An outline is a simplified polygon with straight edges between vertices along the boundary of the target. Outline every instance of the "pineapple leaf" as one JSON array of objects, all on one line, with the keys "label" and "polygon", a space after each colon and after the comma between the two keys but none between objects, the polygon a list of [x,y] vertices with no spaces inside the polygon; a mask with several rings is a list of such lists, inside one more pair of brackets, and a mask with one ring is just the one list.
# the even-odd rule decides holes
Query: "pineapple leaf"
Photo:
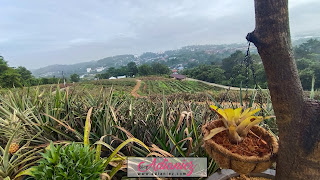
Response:
[{"label": "pineapple leaf", "polygon": [[210,139],[217,134],[223,131],[227,130],[227,128],[223,127],[217,127],[219,128],[215,128],[210,131],[209,136],[208,134],[205,138],[204,136],[204,140],[209,140]]}]

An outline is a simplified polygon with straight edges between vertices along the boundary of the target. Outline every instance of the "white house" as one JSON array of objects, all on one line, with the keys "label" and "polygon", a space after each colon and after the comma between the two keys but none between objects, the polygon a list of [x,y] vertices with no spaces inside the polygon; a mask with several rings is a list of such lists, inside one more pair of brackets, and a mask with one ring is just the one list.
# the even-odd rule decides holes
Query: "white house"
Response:
[{"label": "white house", "polygon": [[104,70],[106,68],[102,67],[97,67],[96,70],[98,72],[100,72]]},{"label": "white house", "polygon": [[117,76],[117,80],[118,79],[126,78],[126,76]]}]

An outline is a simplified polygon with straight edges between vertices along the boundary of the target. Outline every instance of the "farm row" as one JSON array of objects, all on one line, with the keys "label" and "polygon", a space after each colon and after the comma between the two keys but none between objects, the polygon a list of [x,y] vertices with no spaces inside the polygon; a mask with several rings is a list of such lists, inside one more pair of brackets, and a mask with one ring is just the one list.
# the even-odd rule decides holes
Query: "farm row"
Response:
[{"label": "farm row", "polygon": [[166,80],[143,80],[141,84],[139,93],[142,95],[164,94],[167,95],[177,93],[189,93],[204,92],[211,91],[215,90],[212,86],[204,84],[204,83],[192,81],[186,81]]}]

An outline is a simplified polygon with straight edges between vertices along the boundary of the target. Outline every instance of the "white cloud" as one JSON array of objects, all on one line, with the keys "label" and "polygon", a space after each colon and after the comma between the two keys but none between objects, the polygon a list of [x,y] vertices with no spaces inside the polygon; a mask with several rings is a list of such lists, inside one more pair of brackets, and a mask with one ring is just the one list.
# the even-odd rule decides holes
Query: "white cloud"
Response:
[{"label": "white cloud", "polygon": [[[12,66],[23,65],[29,67],[43,66],[53,63],[71,63],[92,60],[106,56],[124,53],[140,53],[144,51],[156,51],[170,49],[192,44],[204,44],[245,42],[245,35],[254,29],[254,11],[253,0],[234,1],[230,0],[163,0],[159,1],[143,0],[96,0],[88,1],[70,0],[66,1],[62,0],[51,1],[47,0],[31,0],[27,1],[11,0],[2,0],[0,8],[0,52]],[[309,31],[319,31],[320,27],[318,20],[320,16],[320,2],[316,0],[289,0],[291,32],[297,34]],[[52,59],[52,61],[42,61],[45,59]]]}]

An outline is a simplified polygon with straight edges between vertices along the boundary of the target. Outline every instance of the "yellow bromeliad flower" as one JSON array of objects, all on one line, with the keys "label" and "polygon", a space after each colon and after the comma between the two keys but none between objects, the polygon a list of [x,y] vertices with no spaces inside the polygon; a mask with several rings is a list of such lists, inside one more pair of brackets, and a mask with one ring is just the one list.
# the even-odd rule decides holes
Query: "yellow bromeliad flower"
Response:
[{"label": "yellow bromeliad flower", "polygon": [[264,118],[265,117],[259,116],[254,116],[254,113],[255,114],[261,110],[260,108],[256,109],[250,109],[252,108],[245,109],[242,113],[242,108],[232,109],[233,108],[223,109],[216,107],[218,106],[211,105],[210,108],[218,114],[220,119],[222,120],[225,126],[226,127],[221,127],[215,128],[211,130],[209,135],[204,138],[204,140],[206,140],[210,139],[217,134],[223,131],[228,130],[229,137],[231,141],[231,142],[236,143],[242,141],[243,137],[246,137],[249,131],[254,125],[258,124],[264,120],[267,119],[275,117],[276,116],[268,116]]}]

